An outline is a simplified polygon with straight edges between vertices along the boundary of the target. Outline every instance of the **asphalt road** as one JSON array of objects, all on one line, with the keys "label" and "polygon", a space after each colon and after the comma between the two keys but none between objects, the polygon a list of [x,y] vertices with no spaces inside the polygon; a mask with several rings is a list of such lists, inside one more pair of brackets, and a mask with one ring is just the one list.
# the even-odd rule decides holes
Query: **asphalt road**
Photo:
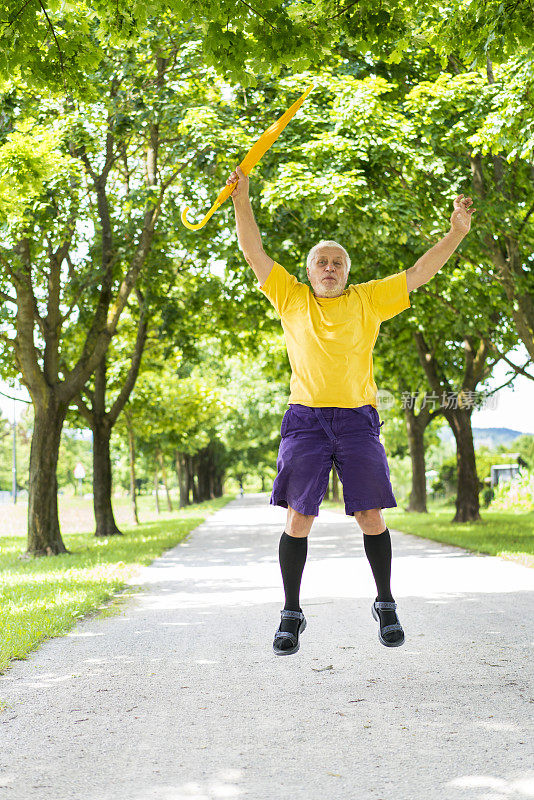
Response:
[{"label": "asphalt road", "polygon": [[9,705],[0,715],[0,799],[5,800],[221,800],[516,800],[534,798],[532,648],[534,571],[510,562],[392,531],[392,589],[406,636],[405,646],[389,649],[380,644],[370,608],[376,593],[358,525],[346,516],[322,510],[311,531],[300,600],[308,622],[297,654],[278,658],[271,649],[283,602],[277,545],[285,523],[285,510],[268,506],[269,494],[244,496],[214,514],[182,543],[138,573],[115,616],[85,618],[66,636],[52,639],[0,677],[0,698]]}]

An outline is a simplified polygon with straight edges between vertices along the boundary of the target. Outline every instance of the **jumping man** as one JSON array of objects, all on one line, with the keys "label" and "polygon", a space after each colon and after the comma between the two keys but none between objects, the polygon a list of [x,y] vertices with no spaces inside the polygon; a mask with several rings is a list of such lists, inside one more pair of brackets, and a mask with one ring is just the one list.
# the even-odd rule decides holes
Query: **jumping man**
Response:
[{"label": "jumping man", "polygon": [[265,253],[249,199],[249,180],[238,166],[226,183],[239,182],[232,193],[239,245],[260,284],[260,288],[280,315],[292,372],[288,408],[283,417],[277,467],[270,503],[287,508],[287,522],[279,543],[279,559],[285,594],[285,604],[272,646],[277,656],[295,653],[299,648],[299,635],[307,625],[299,600],[301,580],[307,555],[307,538],[327,489],[332,462],[342,484],[346,515],[354,516],[363,533],[364,549],[376,583],[377,595],[372,606],[373,618],[379,622],[379,640],[384,646],[395,647],[404,644],[404,635],[390,586],[392,556],[390,535],[381,509],[396,507],[385,450],[380,440],[380,419],[376,407],[377,388],[373,376],[372,352],[381,324],[410,307],[409,292],[428,282],[446,262],[470,229],[472,199],[459,194],[455,199],[450,231],[410,268],[390,276],[346,287],[351,261],[346,249],[331,239],[314,244],[307,256],[307,275],[313,291]]}]

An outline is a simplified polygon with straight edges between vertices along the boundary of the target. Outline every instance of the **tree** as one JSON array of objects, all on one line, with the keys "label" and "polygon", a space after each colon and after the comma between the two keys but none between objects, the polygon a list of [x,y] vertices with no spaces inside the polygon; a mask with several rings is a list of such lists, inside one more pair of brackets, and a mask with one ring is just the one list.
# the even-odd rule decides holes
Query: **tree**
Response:
[{"label": "tree", "polygon": [[[136,291],[140,307],[134,346],[127,364],[126,374],[121,376],[120,387],[109,409],[106,409],[106,390],[108,386],[108,357],[113,355],[108,349],[95,369],[93,387],[85,386],[76,400],[77,407],[81,415],[90,426],[93,436],[93,498],[96,526],[95,535],[103,537],[122,534],[114,519],[112,504],[112,470],[110,454],[110,442],[111,432],[133,389],[137,378],[146,341],[148,322],[142,293],[137,287]],[[116,360],[113,358],[113,370],[115,377],[118,371]]]},{"label": "tree", "polygon": [[[3,344],[14,351],[15,362],[35,406],[35,423],[30,460],[28,553],[38,555],[65,552],[58,521],[56,468],[61,429],[69,407],[103,360],[134,287],[147,262],[167,194],[186,166],[206,152],[201,130],[214,122],[213,109],[198,104],[214,90],[208,83],[204,97],[198,93],[194,44],[183,54],[177,41],[171,59],[159,56],[161,33],[157,30],[136,49],[112,51],[93,81],[101,93],[98,104],[39,98],[14,85],[3,112],[10,113],[12,129],[1,148],[0,161],[9,168],[14,189],[4,200],[6,245],[0,255],[2,316],[8,330],[16,330],[15,336],[3,333]],[[77,352],[67,342],[80,341]]]},{"label": "tree", "polygon": [[227,470],[242,485],[247,477],[258,476],[262,479],[268,466],[275,463],[280,434],[279,424],[287,403],[289,376],[289,369],[284,370],[280,380],[272,361],[279,356],[281,342],[277,336],[271,341],[265,341],[261,350],[253,354],[228,357],[224,363],[224,372],[219,368],[219,382],[223,387],[222,394],[228,411],[221,426],[221,438],[228,450]]},{"label": "tree", "polygon": [[[530,90],[531,56],[522,53],[503,65],[494,66],[488,59],[484,71],[470,72],[457,68],[452,76],[443,75],[433,82],[424,82],[409,93],[406,105],[421,136],[429,136],[437,143],[437,127],[447,126],[446,150],[462,159],[472,174],[472,194],[478,207],[477,231],[471,242],[469,257],[473,263],[487,270],[490,277],[501,285],[508,301],[507,306],[518,336],[524,343],[532,361],[534,357],[534,278],[531,267],[534,238],[532,183],[534,172],[532,135],[526,128],[526,105],[531,105]],[[501,359],[507,355],[495,342],[487,341],[486,346]],[[518,373],[534,379],[524,368],[516,367]],[[512,106],[520,112],[510,120],[510,110]],[[496,132],[498,118],[504,120],[500,130]]]},{"label": "tree", "polygon": [[[117,424],[117,433],[127,430],[131,454],[140,452],[151,462],[153,471],[156,465],[161,469],[161,459],[172,458],[175,464],[179,454],[182,458],[178,459],[178,483],[185,482],[185,487],[180,490],[180,506],[189,504],[189,491],[193,490],[193,501],[198,502],[211,496],[211,489],[203,490],[202,485],[206,480],[205,473],[210,471],[216,463],[210,458],[205,470],[191,460],[200,454],[216,456],[217,429],[224,415],[224,404],[219,395],[219,390],[212,376],[206,378],[195,376],[180,377],[181,355],[175,353],[172,359],[168,357],[165,362],[152,359],[150,367],[144,368],[140,374],[134,390]],[[132,469],[132,486],[134,482],[134,459],[130,458]]]}]

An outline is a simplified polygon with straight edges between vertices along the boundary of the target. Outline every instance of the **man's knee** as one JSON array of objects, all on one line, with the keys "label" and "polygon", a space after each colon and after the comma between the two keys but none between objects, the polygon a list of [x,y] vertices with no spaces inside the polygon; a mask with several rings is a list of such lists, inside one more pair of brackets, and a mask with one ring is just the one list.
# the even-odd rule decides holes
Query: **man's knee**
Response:
[{"label": "man's knee", "polygon": [[381,508],[377,508],[354,512],[354,516],[363,533],[370,535],[376,535],[382,533],[385,529],[385,523]]},{"label": "man's knee", "polygon": [[288,504],[287,515],[287,519],[285,531],[289,535],[297,537],[303,537],[308,536],[314,521],[315,517],[314,515],[304,515],[292,508]]}]

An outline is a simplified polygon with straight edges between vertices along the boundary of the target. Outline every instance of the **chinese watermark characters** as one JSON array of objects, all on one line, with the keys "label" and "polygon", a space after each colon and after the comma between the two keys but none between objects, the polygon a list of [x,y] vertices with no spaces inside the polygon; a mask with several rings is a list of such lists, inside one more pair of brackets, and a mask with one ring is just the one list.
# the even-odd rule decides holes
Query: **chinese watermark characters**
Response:
[{"label": "chinese watermark characters", "polygon": [[[422,394],[420,405],[420,410],[427,406],[431,406],[433,411],[437,407],[453,410],[462,409],[466,410],[475,408],[479,410],[483,408],[493,410],[497,408],[497,394],[487,395],[481,391],[462,391],[458,392],[448,392],[444,391],[440,394],[434,392]],[[419,395],[407,392],[403,392],[401,396],[402,407],[413,409]]]}]

